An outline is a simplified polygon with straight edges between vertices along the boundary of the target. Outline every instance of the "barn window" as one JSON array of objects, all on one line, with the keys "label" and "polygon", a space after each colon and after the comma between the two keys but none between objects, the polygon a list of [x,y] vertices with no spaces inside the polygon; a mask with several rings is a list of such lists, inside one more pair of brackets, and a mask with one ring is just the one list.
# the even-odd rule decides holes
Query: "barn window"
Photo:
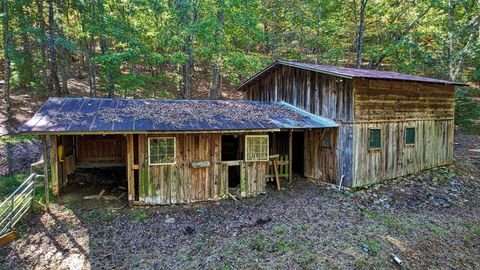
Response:
[{"label": "barn window", "polygon": [[327,148],[331,148],[331,137],[332,135],[330,131],[326,131],[322,141],[322,147]]},{"label": "barn window", "polygon": [[149,165],[156,165],[175,164],[176,154],[176,137],[157,137],[155,138],[149,138],[149,151],[148,155],[149,159]]},{"label": "barn window", "polygon": [[414,145],[415,143],[415,128],[406,128],[405,135],[405,144],[410,145]]},{"label": "barn window", "polygon": [[248,161],[268,161],[269,157],[269,139],[268,135],[254,135],[256,136],[250,135],[252,136],[246,136],[245,139],[246,150],[245,153],[245,160]]},{"label": "barn window", "polygon": [[381,130],[379,129],[369,129],[369,149],[379,149],[381,146]]}]

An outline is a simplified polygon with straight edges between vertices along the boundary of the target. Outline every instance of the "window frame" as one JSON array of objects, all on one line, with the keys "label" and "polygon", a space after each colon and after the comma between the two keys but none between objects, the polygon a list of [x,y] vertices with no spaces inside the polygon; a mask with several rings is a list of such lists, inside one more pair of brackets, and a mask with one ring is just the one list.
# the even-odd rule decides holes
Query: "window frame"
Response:
[{"label": "window frame", "polygon": [[[404,140],[405,145],[409,146],[413,146],[416,145],[416,128],[414,127],[406,127],[405,130],[405,142]],[[414,131],[413,136],[413,143],[408,143],[407,141],[407,137],[408,139],[407,134],[409,129]]]},{"label": "window frame", "polygon": [[[172,165],[176,164],[176,137],[169,136],[171,137],[149,137],[148,140],[148,161],[149,165]],[[174,149],[173,156],[173,162],[169,163],[152,163],[151,158],[151,140],[153,139],[173,139],[173,145]]]},{"label": "window frame", "polygon": [[[368,149],[371,150],[375,151],[376,150],[380,150],[382,146],[381,140],[382,136],[382,129],[380,128],[369,128],[368,131],[369,131],[368,138]],[[372,133],[371,135],[372,130],[378,130],[379,132],[379,137],[378,148],[377,146],[373,147],[371,145],[371,139]]]},{"label": "window frame", "polygon": [[[269,161],[270,157],[269,152],[270,148],[269,141],[269,135],[267,134],[265,135],[245,135],[245,151],[244,158],[246,162],[262,162]],[[266,138],[267,141],[266,146],[267,147],[266,152],[266,159],[250,160],[248,158],[248,138]]]}]

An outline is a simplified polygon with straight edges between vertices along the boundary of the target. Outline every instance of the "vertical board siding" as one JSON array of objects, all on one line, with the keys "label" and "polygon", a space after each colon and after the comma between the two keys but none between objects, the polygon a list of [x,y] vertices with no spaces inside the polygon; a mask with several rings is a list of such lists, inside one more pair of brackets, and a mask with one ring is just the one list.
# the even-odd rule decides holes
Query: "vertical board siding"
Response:
[{"label": "vertical board siding", "polygon": [[[335,155],[337,146],[336,145],[337,129],[331,128],[333,129],[325,129],[307,130],[304,134],[304,152],[304,176],[316,180],[325,181],[331,183],[335,183],[337,176],[337,162]],[[323,147],[322,144],[323,139],[327,132],[328,131],[332,132],[331,147],[327,148]]]},{"label": "vertical board siding", "polygon": [[[140,202],[149,205],[157,205],[188,203],[210,200],[217,200],[226,196],[228,191],[228,165],[221,162],[221,134],[175,134],[161,136],[176,137],[176,164],[170,165],[148,165],[148,137],[159,137],[152,135],[139,135],[139,146],[144,154],[139,158],[140,164],[140,173],[139,198]],[[241,162],[243,179],[243,196],[251,196],[265,192],[267,169],[267,162]],[[211,166],[199,168],[192,168],[192,162],[209,161]]]},{"label": "vertical board siding", "polygon": [[336,121],[342,121],[347,122],[353,120],[352,80],[339,78],[334,76],[322,74],[312,71],[304,70],[292,67],[283,66],[272,71],[246,87],[246,98],[250,100],[267,101],[283,101],[310,112]]},{"label": "vertical board siding", "polygon": [[245,87],[246,99],[262,101],[283,101],[320,116],[331,119],[339,123],[337,150],[334,158],[337,159],[335,177],[339,177],[344,176],[344,185],[351,185],[353,178],[353,160],[352,156],[353,142],[353,127],[352,123],[354,118],[352,80],[340,78],[312,71],[286,66],[280,66]]},{"label": "vertical board siding", "polygon": [[[354,137],[354,187],[369,185],[388,179],[414,173],[418,171],[450,163],[453,158],[454,118],[454,86],[435,85],[412,82],[354,79],[355,106]],[[368,150],[369,131],[372,127],[381,129],[381,148],[377,150]],[[415,128],[415,145],[405,145],[405,136],[406,128]]]},{"label": "vertical board siding", "polygon": [[78,162],[104,162],[115,161],[122,162],[125,160],[126,146],[125,137],[121,135],[86,135],[84,136],[77,136],[77,156]]},{"label": "vertical board siding", "polygon": [[[355,125],[356,140],[354,150],[355,178],[354,187],[364,186],[376,183],[382,180],[390,179],[404,175],[411,174],[426,169],[447,164],[451,162],[453,157],[453,138],[454,120],[427,120],[425,121],[414,121],[379,123],[364,123]],[[368,145],[369,128],[377,128],[381,129],[381,148],[369,150]],[[405,129],[408,127],[414,127],[416,131],[416,139],[414,145],[405,145]]]}]

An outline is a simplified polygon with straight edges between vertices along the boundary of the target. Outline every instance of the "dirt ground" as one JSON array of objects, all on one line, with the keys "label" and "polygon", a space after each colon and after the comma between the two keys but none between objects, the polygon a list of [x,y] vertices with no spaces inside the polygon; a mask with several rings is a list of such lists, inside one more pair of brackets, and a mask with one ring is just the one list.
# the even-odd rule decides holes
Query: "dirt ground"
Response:
[{"label": "dirt ground", "polygon": [[418,173],[354,192],[343,192],[324,184],[312,183],[298,177],[282,191],[270,190],[264,195],[239,201],[225,200],[185,205],[154,207],[129,207],[124,200],[84,200],[83,195],[98,194],[99,188],[74,188],[52,205],[50,212],[34,211],[18,229],[21,238],[0,249],[0,269],[126,269],[136,267],[143,269],[393,269],[401,268],[393,261],[392,255],[398,256],[406,269],[480,269],[480,166],[480,159],[475,150],[480,148],[480,137],[459,134],[457,138],[454,164]]}]

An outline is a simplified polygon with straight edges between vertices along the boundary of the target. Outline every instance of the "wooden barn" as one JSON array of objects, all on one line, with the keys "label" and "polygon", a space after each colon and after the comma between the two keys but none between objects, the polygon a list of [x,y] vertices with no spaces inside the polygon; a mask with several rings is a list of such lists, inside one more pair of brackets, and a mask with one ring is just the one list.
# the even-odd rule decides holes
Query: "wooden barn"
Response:
[{"label": "wooden barn", "polygon": [[39,110],[31,120],[21,127],[20,132],[40,135],[45,145],[48,137],[50,142],[50,162],[53,194],[59,195],[68,183],[69,175],[82,168],[119,167],[124,173],[124,179],[128,186],[128,201],[133,204],[171,204],[220,199],[235,192],[242,196],[250,196],[264,192],[269,179],[276,185],[280,177],[291,179],[293,173],[324,181],[336,182],[337,177],[337,135],[338,126],[335,122],[282,102],[240,101],[145,100],[70,98],[50,98]]},{"label": "wooden barn", "polygon": [[[332,120],[339,124],[337,140],[334,144],[338,145],[337,150],[336,172],[332,172],[336,183],[352,187],[364,186],[438,166],[449,164],[453,158],[455,87],[463,84],[442,80],[389,72],[347,68],[282,61],[277,61],[239,86],[237,90],[244,92],[247,100],[274,102],[282,101],[312,113]],[[305,133],[305,140],[310,140],[309,134]]]}]

